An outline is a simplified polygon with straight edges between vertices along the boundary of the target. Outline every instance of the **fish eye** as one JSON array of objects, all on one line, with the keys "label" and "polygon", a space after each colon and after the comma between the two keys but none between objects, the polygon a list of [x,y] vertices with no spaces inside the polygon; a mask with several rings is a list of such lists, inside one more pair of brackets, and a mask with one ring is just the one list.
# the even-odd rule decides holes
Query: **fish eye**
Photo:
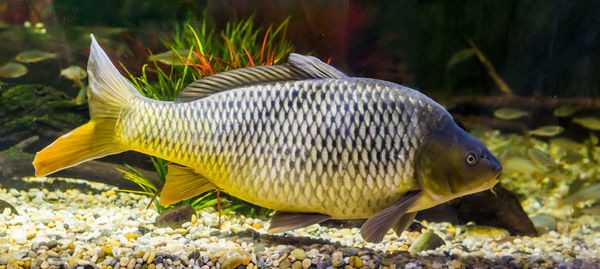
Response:
[{"label": "fish eye", "polygon": [[467,164],[472,165],[474,165],[477,161],[477,156],[472,152],[468,152],[466,156],[466,157],[465,161],[466,159]]}]

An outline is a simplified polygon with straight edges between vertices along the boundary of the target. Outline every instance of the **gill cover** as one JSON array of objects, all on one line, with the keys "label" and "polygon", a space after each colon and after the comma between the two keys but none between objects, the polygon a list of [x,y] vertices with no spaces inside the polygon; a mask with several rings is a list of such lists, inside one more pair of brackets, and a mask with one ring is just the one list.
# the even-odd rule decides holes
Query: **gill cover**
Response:
[{"label": "gill cover", "polygon": [[424,199],[416,207],[420,210],[448,201],[455,198],[489,189],[498,182],[496,177],[502,169],[500,162],[493,156],[483,143],[459,127],[452,121],[448,121],[444,126],[437,131],[433,133],[423,147],[417,166],[416,172],[420,187],[424,194]]}]

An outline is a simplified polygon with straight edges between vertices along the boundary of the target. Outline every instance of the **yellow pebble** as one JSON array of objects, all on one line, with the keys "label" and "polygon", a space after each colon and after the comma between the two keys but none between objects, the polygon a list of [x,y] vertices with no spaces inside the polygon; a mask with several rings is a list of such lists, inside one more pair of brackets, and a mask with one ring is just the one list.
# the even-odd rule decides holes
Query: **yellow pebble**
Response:
[{"label": "yellow pebble", "polygon": [[242,259],[241,263],[243,264],[241,265],[248,265],[250,263],[251,259],[251,257],[249,256],[244,256]]},{"label": "yellow pebble", "polygon": [[139,235],[137,233],[129,232],[124,235],[124,237],[125,237],[129,240],[135,240],[137,239]]},{"label": "yellow pebble", "polygon": [[107,197],[114,196],[116,194],[114,190],[109,190],[104,193],[106,197],[107,195]]},{"label": "yellow pebble", "polygon": [[148,269],[155,269],[155,265],[156,264],[153,263],[149,264]]},{"label": "yellow pebble", "polygon": [[[154,259],[156,254],[155,252],[151,252],[146,262],[149,264],[151,264]],[[151,267],[147,268],[150,269],[150,268]]]},{"label": "yellow pebble", "polygon": [[462,262],[459,260],[457,260],[455,259],[451,261],[451,266],[454,268],[461,268],[462,266]]},{"label": "yellow pebble", "polygon": [[196,214],[192,214],[191,218],[191,222],[194,226],[196,224],[197,218]]},{"label": "yellow pebble", "polygon": [[174,232],[179,234],[183,235],[187,234],[187,230],[184,228],[178,228],[174,230]]},{"label": "yellow pebble", "polygon": [[69,242],[68,247],[69,249],[73,250],[77,247],[71,242]]},{"label": "yellow pebble", "polygon": [[31,260],[27,260],[25,261],[24,262],[23,267],[26,268],[26,269],[31,267]]},{"label": "yellow pebble", "polygon": [[253,228],[258,230],[259,228],[260,230],[261,226],[259,223],[256,223],[252,224],[252,226]]},{"label": "yellow pebble", "polygon": [[112,251],[113,247],[109,244],[105,244],[101,249],[105,254],[106,255],[112,255]]}]

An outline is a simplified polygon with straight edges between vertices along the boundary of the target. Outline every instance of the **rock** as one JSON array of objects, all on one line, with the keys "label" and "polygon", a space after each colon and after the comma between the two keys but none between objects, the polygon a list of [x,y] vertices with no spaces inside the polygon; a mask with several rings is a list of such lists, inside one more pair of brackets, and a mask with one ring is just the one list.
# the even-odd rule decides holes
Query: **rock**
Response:
[{"label": "rock", "polygon": [[236,268],[241,265],[242,261],[240,256],[237,254],[232,254],[228,255],[225,255],[220,258],[219,261],[221,268],[227,269],[231,269]]},{"label": "rock", "polygon": [[556,231],[557,227],[557,222],[555,217],[549,214],[543,213],[539,213],[541,214],[536,214],[534,215],[530,218],[536,230],[540,235],[551,231]]},{"label": "rock", "polygon": [[338,267],[343,265],[344,264],[343,253],[339,251],[334,251],[331,256],[332,266],[334,267]]},{"label": "rock", "polygon": [[46,196],[46,200],[51,202],[55,202],[58,201],[59,198],[57,194],[53,192],[51,192]]},{"label": "rock", "polygon": [[[523,209],[518,199],[512,192],[498,184],[493,188],[496,195],[490,191],[481,192],[458,198],[450,202],[439,205],[430,209],[420,211],[417,215],[416,219],[440,222],[447,221],[455,225],[462,223],[474,222],[481,225],[504,228],[509,231],[511,235],[519,235],[536,236],[537,234],[535,227]],[[445,212],[444,218],[440,218],[439,212]]]},{"label": "rock", "polygon": [[284,258],[286,259],[281,260],[279,264],[279,267],[282,268],[289,268],[291,264],[290,260],[288,258]]},{"label": "rock", "polygon": [[443,245],[445,245],[445,241],[441,237],[435,233],[431,231],[427,231],[419,236],[411,245],[408,251],[413,255],[422,251],[427,250],[432,250],[437,248]]},{"label": "rock", "polygon": [[452,264],[450,265],[454,268],[460,268],[464,265],[463,264],[460,260],[453,259],[450,264]]},{"label": "rock", "polygon": [[297,260],[302,260],[306,258],[307,256],[306,252],[303,249],[297,248],[293,250],[292,250],[290,254],[292,256]]},{"label": "rock", "polygon": [[302,260],[301,264],[303,269],[308,269],[311,265],[312,263],[311,259],[307,259],[309,258]]},{"label": "rock", "polygon": [[156,218],[155,225],[159,227],[170,227],[174,229],[179,228],[182,224],[191,220],[191,216],[196,214],[195,210],[190,204],[186,204],[173,208],[169,209],[163,212],[160,216]]},{"label": "rock", "polygon": [[301,269],[302,267],[302,262],[298,261],[295,261],[292,265],[292,269]]}]

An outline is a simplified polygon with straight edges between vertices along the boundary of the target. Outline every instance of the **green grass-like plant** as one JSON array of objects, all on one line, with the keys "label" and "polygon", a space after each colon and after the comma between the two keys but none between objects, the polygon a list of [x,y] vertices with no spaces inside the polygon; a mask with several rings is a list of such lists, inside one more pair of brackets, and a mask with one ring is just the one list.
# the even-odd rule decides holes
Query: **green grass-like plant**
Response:
[{"label": "green grass-like plant", "polygon": [[[289,18],[285,20],[275,28],[269,27],[265,30],[255,27],[252,17],[244,20],[237,20],[227,23],[226,27],[217,34],[215,29],[208,31],[206,20],[199,24],[199,28],[194,28],[191,23],[187,23],[182,27],[177,27],[173,36],[162,36],[161,38],[165,46],[181,59],[183,63],[167,66],[154,60],[150,63],[144,65],[140,76],[136,77],[122,65],[123,69],[127,72],[129,81],[145,96],[156,100],[169,101],[174,101],[186,85],[205,76],[237,68],[259,65],[273,65],[278,63],[293,50],[293,46],[285,37]],[[243,214],[255,216],[268,214],[270,210],[262,208],[221,192],[220,199],[224,214],[233,210]],[[160,189],[132,167],[128,166],[128,170],[118,170],[124,173],[125,178],[138,184],[143,191],[126,191],[153,196],[159,194]],[[217,204],[216,191],[212,190],[196,197],[180,202],[174,205],[189,204],[197,210]],[[169,162],[156,157],[150,156],[163,186],[166,180]],[[156,198],[154,203],[160,213],[166,209],[158,203]],[[188,55],[180,55],[181,51],[186,51]],[[156,81],[151,81],[149,77],[156,77]]]}]

